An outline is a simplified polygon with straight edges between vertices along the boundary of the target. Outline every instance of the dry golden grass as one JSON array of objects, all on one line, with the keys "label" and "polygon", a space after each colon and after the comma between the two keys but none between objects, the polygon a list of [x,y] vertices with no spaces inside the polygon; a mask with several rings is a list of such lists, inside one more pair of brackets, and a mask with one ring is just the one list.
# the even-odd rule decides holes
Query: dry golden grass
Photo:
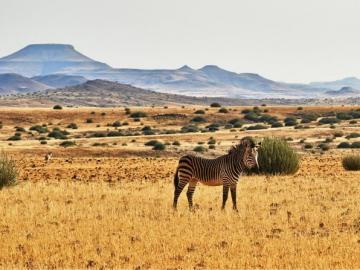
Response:
[{"label": "dry golden grass", "polygon": [[[233,212],[229,203],[225,212],[220,211],[221,187],[198,186],[194,199],[199,208],[194,213],[188,211],[186,197],[182,194],[177,213],[171,209],[173,190],[172,177],[176,162],[176,158],[72,158],[70,162],[62,158],[55,159],[50,165],[42,166],[39,158],[22,160],[30,165],[21,169],[20,184],[0,191],[0,266],[4,268],[77,268],[93,267],[120,268],[218,268],[360,268],[360,258],[359,173],[347,172],[340,167],[340,155],[313,156],[307,155],[302,158],[301,170],[294,176],[269,177],[261,176],[243,177],[239,184],[238,195],[239,214]],[[72,179],[75,172],[80,179]],[[31,179],[22,181],[31,175]]]},{"label": "dry golden grass", "polygon": [[[0,148],[10,153],[16,160],[19,170],[19,185],[0,190],[0,268],[139,268],[181,269],[188,268],[284,268],[330,269],[360,268],[360,217],[359,206],[360,173],[345,171],[341,166],[341,157],[346,153],[358,150],[336,150],[333,146],[345,138],[338,138],[333,142],[331,150],[322,155],[302,152],[300,171],[295,176],[244,176],[238,184],[238,213],[232,212],[230,197],[226,211],[221,211],[222,188],[198,185],[194,197],[196,212],[188,212],[185,190],[181,195],[177,212],[172,211],[173,187],[173,177],[179,155],[190,150],[200,141],[206,142],[211,135],[217,140],[216,150],[208,151],[208,156],[221,154],[240,138],[247,135],[264,136],[284,136],[294,138],[293,145],[300,149],[299,139],[304,138],[311,142],[320,142],[335,132],[326,125],[304,130],[289,128],[234,132],[223,130],[213,133],[180,134],[108,138],[78,138],[76,148],[59,148],[59,140],[50,140],[47,145],[40,145],[38,140],[24,134],[24,140],[9,143],[6,139],[13,134],[15,125],[28,129],[31,125],[51,122],[63,129],[68,123],[76,122],[80,129],[70,130],[71,136],[92,130],[105,130],[107,123],[127,119],[122,108],[97,109],[89,108],[67,108],[61,111],[45,109],[0,109],[0,120],[5,124],[0,134]],[[149,139],[159,139],[165,142],[181,141],[181,147],[168,146],[168,151],[159,153],[143,145]],[[132,109],[146,111],[151,115],[162,113],[193,113],[194,107],[184,108],[150,108]],[[143,121],[145,125],[179,128],[184,122],[158,121],[148,118]],[[296,111],[296,107],[266,107],[281,118]],[[229,115],[216,115],[217,108],[207,112],[210,119],[239,117],[239,110],[244,108],[236,107],[237,111],[231,111]],[[360,132],[360,127],[343,122],[337,130]],[[335,111],[345,109],[339,107],[306,107],[308,111],[331,110]],[[52,150],[54,157],[49,164],[45,164],[43,154]],[[92,147],[93,142],[107,142],[109,147]],[[94,118],[94,124],[85,124],[86,118]],[[140,123],[130,121],[130,127],[139,127]]]}]

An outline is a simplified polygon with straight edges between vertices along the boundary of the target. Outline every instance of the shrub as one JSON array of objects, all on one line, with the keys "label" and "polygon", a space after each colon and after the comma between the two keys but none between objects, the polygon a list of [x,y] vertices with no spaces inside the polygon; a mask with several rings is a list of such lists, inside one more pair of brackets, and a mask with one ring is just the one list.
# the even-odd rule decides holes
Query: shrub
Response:
[{"label": "shrub", "polygon": [[349,121],[349,124],[357,124],[357,121],[356,120],[353,120]]},{"label": "shrub", "polygon": [[17,173],[16,164],[14,160],[9,157],[6,153],[2,152],[1,154],[0,152],[0,190],[4,187],[14,185],[16,182],[17,177]]},{"label": "shrub", "polygon": [[216,140],[214,139],[209,139],[208,144],[208,145],[212,145],[216,144]]},{"label": "shrub", "polygon": [[214,132],[219,130],[220,126],[218,123],[213,123],[205,127],[211,132]]},{"label": "shrub", "polygon": [[217,103],[211,103],[210,106],[211,107],[217,108],[215,107],[221,107],[221,104]]},{"label": "shrub", "polygon": [[69,128],[74,129],[78,129],[78,127],[76,123],[71,123],[66,127]]},{"label": "shrub", "polygon": [[216,148],[215,145],[209,145],[208,148],[211,149],[215,149]]},{"label": "shrub", "polygon": [[202,153],[206,151],[206,147],[205,149],[204,147],[199,145],[200,146],[197,146],[192,150],[196,152]]},{"label": "shrub", "polygon": [[16,141],[21,140],[21,136],[17,134],[15,135],[14,135],[8,138],[8,141]]},{"label": "shrub", "polygon": [[112,137],[123,136],[123,133],[119,131],[111,131],[107,133],[107,137]]},{"label": "shrub", "polygon": [[159,151],[165,150],[166,147],[165,144],[164,144],[160,142],[156,142],[153,146],[153,148],[151,149],[156,150],[161,150]]},{"label": "shrub", "polygon": [[26,132],[26,130],[22,127],[16,127],[16,132]]},{"label": "shrub", "polygon": [[336,133],[335,131],[333,135],[335,138],[344,136],[344,133],[341,131],[337,131]]},{"label": "shrub", "polygon": [[309,144],[305,144],[304,147],[306,149],[312,149],[313,147],[313,145],[308,143]]},{"label": "shrub", "polygon": [[351,133],[344,138],[349,139],[356,138],[360,137],[360,134],[358,133]]},{"label": "shrub", "polygon": [[351,145],[347,142],[342,142],[338,144],[337,148],[351,148]]},{"label": "shrub", "polygon": [[56,105],[52,108],[55,110],[61,110],[62,108],[62,106],[58,105]]},{"label": "shrub", "polygon": [[296,126],[297,124],[297,119],[294,117],[288,117],[284,119],[285,126]]},{"label": "shrub", "polygon": [[56,129],[55,129],[47,135],[49,136],[47,137],[51,137],[57,139],[67,139],[67,136],[66,135],[70,134],[66,131],[65,130],[63,131]]},{"label": "shrub", "polygon": [[134,112],[130,114],[130,117],[133,118],[140,118],[145,117],[148,115],[144,112],[138,111],[140,112]]},{"label": "shrub", "polygon": [[205,111],[203,110],[197,110],[193,113],[196,114],[205,114]]},{"label": "shrub", "polygon": [[323,151],[327,151],[331,148],[330,147],[328,144],[324,143],[321,143],[317,146]]},{"label": "shrub", "polygon": [[112,123],[113,128],[114,127],[118,127],[122,126],[121,122],[120,121],[116,121]]},{"label": "shrub", "polygon": [[333,138],[326,138],[324,142],[326,143],[330,143],[333,142]]},{"label": "shrub", "polygon": [[251,126],[248,127],[247,130],[256,130],[267,129],[268,127],[264,125],[258,124],[257,125]]},{"label": "shrub", "polygon": [[191,122],[202,123],[207,122],[207,119],[203,117],[199,116],[195,117],[191,120]]},{"label": "shrub", "polygon": [[308,113],[310,114],[305,114],[301,116],[302,120],[301,123],[309,123],[317,120],[319,116],[320,115],[318,115],[314,113]]},{"label": "shrub", "polygon": [[271,126],[272,128],[276,128],[283,127],[283,124],[279,122],[274,122]]},{"label": "shrub", "polygon": [[199,130],[199,128],[197,126],[193,125],[188,125],[186,126],[185,126],[181,128],[181,132],[186,133],[194,132],[198,132]]},{"label": "shrub", "polygon": [[360,170],[360,156],[358,155],[346,155],[342,160],[342,164],[344,168],[344,169],[354,171]]},{"label": "shrub", "polygon": [[232,125],[233,125],[234,128],[238,128],[242,127],[243,123],[243,122],[242,120],[238,118],[235,118],[228,121],[228,123]]},{"label": "shrub", "polygon": [[340,120],[336,118],[332,117],[325,117],[319,120],[320,125],[321,124],[335,124],[340,122]]},{"label": "shrub", "polygon": [[258,159],[260,170],[262,173],[269,174],[294,174],[299,168],[299,156],[286,141],[280,138],[272,137],[266,137],[263,141],[258,151],[259,154]]},{"label": "shrub", "polygon": [[350,115],[346,113],[341,112],[336,114],[336,118],[340,120],[351,120],[353,117]]},{"label": "shrub", "polygon": [[175,146],[180,146],[181,145],[179,141],[175,141],[171,144]]},{"label": "shrub", "polygon": [[47,142],[46,140],[42,140],[41,139],[40,144],[44,145],[48,143]]},{"label": "shrub", "polygon": [[31,129],[28,130],[37,131],[39,133],[44,133],[48,132],[48,130],[46,126],[36,125],[33,126],[29,128]]},{"label": "shrub", "polygon": [[147,142],[143,145],[148,146],[153,146],[159,142],[160,141],[155,140],[151,140]]},{"label": "shrub", "polygon": [[301,107],[297,107],[297,110],[303,110],[303,107],[299,106]]},{"label": "shrub", "polygon": [[93,119],[92,118],[88,118],[87,120],[86,118],[86,123],[93,123]]},{"label": "shrub", "polygon": [[124,111],[125,109],[125,114],[128,115],[132,112],[131,111],[130,108],[125,108]]},{"label": "shrub", "polygon": [[351,144],[351,148],[360,148],[360,141],[356,142],[354,142]]},{"label": "shrub", "polygon": [[221,108],[221,110],[220,108],[218,112],[221,113],[228,113],[229,112],[228,109],[224,108]]},{"label": "shrub", "polygon": [[67,147],[75,146],[77,144],[73,141],[64,141],[60,143],[60,147],[61,146],[66,148]]}]

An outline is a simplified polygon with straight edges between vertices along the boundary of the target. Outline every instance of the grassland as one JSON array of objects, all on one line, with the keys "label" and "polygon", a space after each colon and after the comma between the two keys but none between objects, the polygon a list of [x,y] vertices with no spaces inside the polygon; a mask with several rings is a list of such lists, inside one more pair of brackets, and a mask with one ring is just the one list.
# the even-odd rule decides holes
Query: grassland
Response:
[{"label": "grassland", "polygon": [[[0,268],[166,268],[170,269],[195,268],[306,268],[329,269],[360,268],[360,245],[359,172],[345,171],[341,165],[341,157],[347,153],[358,153],[358,149],[336,149],[337,144],[344,141],[356,142],[359,138],[345,139],[346,135],[360,131],[358,124],[350,124],[348,119],[332,127],[311,122],[308,128],[295,129],[291,127],[249,131],[243,128],[254,123],[246,123],[240,128],[225,129],[221,126],[218,132],[161,134],[161,130],[178,130],[189,122],[197,108],[131,108],[132,111],[145,110],[149,116],[135,122],[125,114],[123,108],[100,109],[86,108],[68,108],[58,111],[50,109],[0,109],[3,127],[0,131],[0,147],[11,155],[17,162],[19,170],[19,181],[18,185],[0,190]],[[207,149],[206,156],[215,156],[221,154],[240,138],[248,135],[262,137],[270,135],[292,137],[290,143],[301,153],[301,164],[299,172],[293,176],[244,176],[238,186],[238,201],[239,213],[232,212],[230,202],[225,212],[220,210],[221,187],[198,186],[194,198],[196,212],[188,212],[185,194],[180,197],[178,212],[171,209],[173,190],[172,179],[179,155],[190,152],[201,141],[206,148],[210,136],[216,140],[216,149]],[[77,146],[66,148],[59,146],[61,140],[47,138],[45,146],[39,143],[41,134],[27,132],[31,126],[45,123],[50,130],[55,127],[69,131],[68,140],[75,141]],[[112,137],[87,137],[90,133],[116,129],[107,125],[117,120],[130,123],[117,129],[140,131],[140,135]],[[209,109],[204,116],[211,122],[239,117],[242,108],[233,107],[229,114],[219,114],[216,108]],[[168,145],[165,151],[155,151],[143,144],[152,138],[171,143],[177,139],[181,146]],[[282,120],[289,115],[297,113],[297,107],[268,107],[270,113]],[[304,111],[322,112],[351,110],[355,108],[339,107],[305,107]],[[345,134],[328,143],[331,150],[323,151],[316,146],[340,130]],[[185,114],[185,118],[155,120],[153,116],[167,113]],[[16,126],[25,128],[20,141],[8,141]],[[152,135],[143,135],[140,128],[149,124],[156,132]],[[47,164],[44,160],[44,153],[54,152],[54,158]],[[315,146],[307,151],[300,140],[304,139]],[[74,122],[78,124],[78,129],[67,129],[67,125]],[[93,146],[96,142],[108,145]],[[201,123],[199,127],[205,127],[209,123]],[[85,123],[91,117],[94,123]]]}]

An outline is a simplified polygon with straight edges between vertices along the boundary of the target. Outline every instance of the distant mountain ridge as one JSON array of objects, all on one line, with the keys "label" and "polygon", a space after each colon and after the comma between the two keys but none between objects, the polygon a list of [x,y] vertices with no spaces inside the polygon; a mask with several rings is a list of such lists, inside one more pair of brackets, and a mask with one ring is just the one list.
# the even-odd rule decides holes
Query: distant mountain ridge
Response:
[{"label": "distant mountain ridge", "polygon": [[[332,82],[316,82],[308,84],[296,84],[274,81],[263,77],[255,73],[237,73],[226,70],[214,65],[207,65],[199,69],[194,69],[186,65],[178,69],[151,69],[147,70],[141,69],[114,68],[104,63],[92,59],[78,52],[72,45],[64,44],[32,44],[8,56],[0,58],[0,73],[14,73],[37,80],[41,83],[47,85],[51,88],[65,87],[77,83],[83,83],[85,78],[92,80],[99,79],[117,82],[124,84],[130,84],[136,87],[160,92],[193,96],[213,96],[233,98],[318,98],[331,96],[331,90],[337,90],[343,87],[352,87],[360,90],[360,80],[354,77]],[[43,90],[40,86],[38,90]],[[19,91],[15,89],[11,91]]]},{"label": "distant mountain ridge", "polygon": [[7,73],[3,73],[5,74],[0,74],[0,95],[14,94],[21,93],[30,93],[32,92],[45,90],[51,88],[51,87],[45,84],[20,75],[19,74]]}]

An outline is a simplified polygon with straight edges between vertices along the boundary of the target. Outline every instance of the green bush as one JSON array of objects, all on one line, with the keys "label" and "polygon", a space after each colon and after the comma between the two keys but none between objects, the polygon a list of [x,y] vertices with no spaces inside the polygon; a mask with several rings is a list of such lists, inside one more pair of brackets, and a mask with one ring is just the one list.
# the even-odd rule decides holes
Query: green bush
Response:
[{"label": "green bush", "polygon": [[209,106],[212,107],[221,107],[221,104],[217,103],[213,103]]},{"label": "green bush", "polygon": [[335,138],[344,136],[344,133],[341,131],[338,131],[334,132],[333,136],[335,137]]},{"label": "green bush", "polygon": [[221,108],[221,110],[220,108],[218,112],[221,113],[228,113],[229,112],[228,109],[224,108]]},{"label": "green bush", "polygon": [[263,140],[260,146],[258,152],[259,154],[258,159],[260,171],[265,174],[281,174],[283,175],[296,173],[299,168],[299,156],[288,143],[288,142],[283,139],[274,137],[268,137]]},{"label": "green bush", "polygon": [[44,133],[48,132],[48,130],[46,126],[36,125],[33,126],[29,128],[31,129],[28,130],[37,131],[39,133]]},{"label": "green bush", "polygon": [[203,110],[197,110],[193,113],[196,114],[205,114],[205,111]]},{"label": "green bush", "polygon": [[198,132],[199,130],[199,128],[197,126],[193,125],[187,125],[189,126],[185,126],[181,128],[181,132],[185,133]]},{"label": "green bush", "polygon": [[8,141],[16,141],[21,140],[21,136],[18,134],[16,134],[8,138]]},{"label": "green bush", "polygon": [[76,123],[69,123],[71,124],[67,125],[67,128],[76,129],[78,129],[78,127]]},{"label": "green bush", "polygon": [[342,164],[344,168],[344,169],[354,171],[360,170],[360,156],[358,155],[347,155],[349,156],[345,156],[342,160]]},{"label": "green bush", "polygon": [[354,142],[351,144],[351,148],[360,148],[360,141],[356,142]]},{"label": "green bush", "polygon": [[340,122],[340,120],[336,118],[330,117],[325,117],[319,120],[320,125],[321,124],[335,124]]},{"label": "green bush", "polygon": [[145,117],[148,115],[144,112],[138,111],[140,112],[134,112],[130,114],[130,117],[133,118],[140,118]]},{"label": "green bush", "polygon": [[67,139],[67,136],[66,135],[70,134],[66,131],[65,130],[63,131],[55,129],[47,135],[49,136],[47,137],[51,137],[57,139]]},{"label": "green bush", "polygon": [[283,127],[283,124],[280,122],[274,122],[271,126],[272,128],[276,128]]},{"label": "green bush", "polygon": [[199,116],[195,117],[190,121],[193,122],[199,123],[203,123],[207,122],[207,119],[203,117]]},{"label": "green bush", "polygon": [[308,143],[309,144],[305,144],[304,148],[307,149],[312,149],[313,147],[313,145]]},{"label": "green bush", "polygon": [[351,148],[351,145],[347,142],[342,142],[338,144],[337,148]]},{"label": "green bush", "polygon": [[118,127],[122,126],[121,122],[120,121],[116,121],[112,123],[113,128],[114,127]]},{"label": "green bush", "polygon": [[153,146],[159,142],[160,141],[155,140],[151,140],[147,142],[143,145],[148,146]]},{"label": "green bush", "polygon": [[61,110],[62,108],[62,106],[60,105],[56,105],[52,108],[55,110]]},{"label": "green bush", "polygon": [[284,119],[285,126],[296,126],[297,124],[297,119],[294,117],[288,117]]},{"label": "green bush", "polygon": [[196,146],[193,150],[193,151],[202,153],[206,151],[206,148],[202,146],[198,145],[200,146]]},{"label": "green bush", "polygon": [[14,185],[16,182],[17,177],[17,173],[16,164],[14,160],[9,157],[6,153],[2,152],[1,154],[0,152],[0,190],[4,187]]},{"label": "green bush", "polygon": [[75,146],[77,144],[73,141],[64,141],[60,143],[60,147],[61,146],[66,148],[67,147]]},{"label": "green bush", "polygon": [[247,130],[256,130],[267,129],[268,127],[264,125],[258,124],[257,125],[251,126],[248,127]]},{"label": "green bush", "polygon": [[359,133],[353,132],[355,133],[351,133],[344,138],[348,139],[356,138],[360,137],[360,133]]},{"label": "green bush", "polygon": [[160,142],[156,142],[153,146],[153,148],[151,149],[156,150],[161,150],[159,151],[165,150],[166,147],[165,144],[164,144]]},{"label": "green bush", "polygon": [[181,145],[179,141],[174,141],[172,144],[172,145],[179,146]]}]

